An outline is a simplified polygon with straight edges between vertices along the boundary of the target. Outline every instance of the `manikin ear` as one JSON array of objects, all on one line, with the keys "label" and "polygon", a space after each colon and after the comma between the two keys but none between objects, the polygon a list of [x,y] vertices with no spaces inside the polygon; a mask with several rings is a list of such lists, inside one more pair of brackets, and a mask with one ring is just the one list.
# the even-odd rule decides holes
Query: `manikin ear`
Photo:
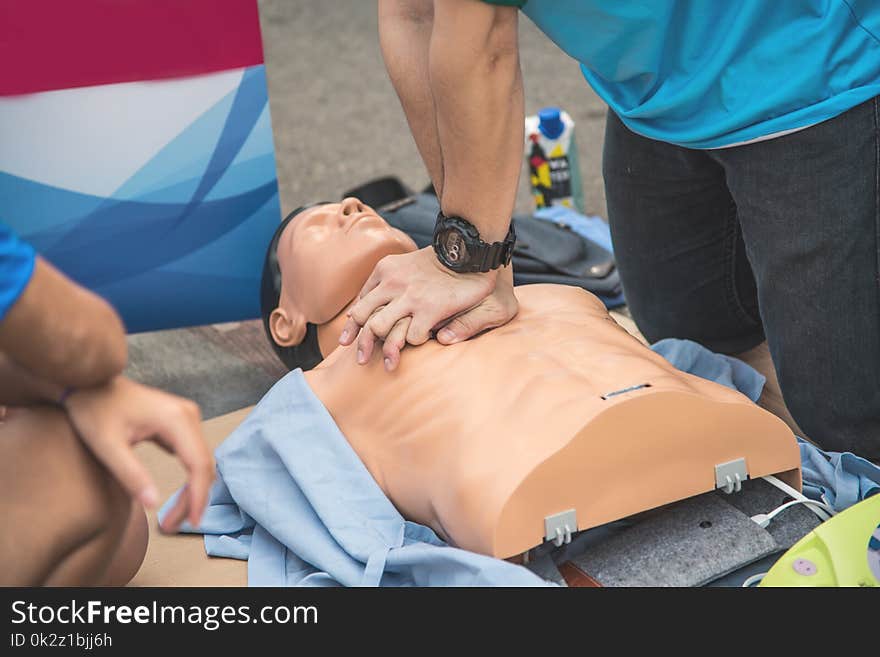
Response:
[{"label": "manikin ear", "polygon": [[301,343],[305,337],[306,327],[306,322],[301,313],[290,313],[281,307],[277,307],[271,313],[269,319],[269,326],[270,332],[275,343],[280,346],[285,347],[293,346]]}]

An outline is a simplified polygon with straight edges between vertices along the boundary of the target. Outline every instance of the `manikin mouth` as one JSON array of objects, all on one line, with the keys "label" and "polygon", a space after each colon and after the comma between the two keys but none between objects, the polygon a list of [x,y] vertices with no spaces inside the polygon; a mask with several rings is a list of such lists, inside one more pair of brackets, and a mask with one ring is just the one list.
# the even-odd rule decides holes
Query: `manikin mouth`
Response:
[{"label": "manikin mouth", "polygon": [[351,215],[346,223],[343,231],[347,234],[356,224],[364,220],[375,219],[379,219],[376,215],[370,212],[361,212]]}]

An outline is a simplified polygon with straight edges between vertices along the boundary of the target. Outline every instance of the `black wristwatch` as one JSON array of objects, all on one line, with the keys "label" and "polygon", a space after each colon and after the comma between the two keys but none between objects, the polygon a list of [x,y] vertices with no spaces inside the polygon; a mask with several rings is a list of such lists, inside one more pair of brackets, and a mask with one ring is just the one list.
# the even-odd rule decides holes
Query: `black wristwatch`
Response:
[{"label": "black wristwatch", "polygon": [[460,273],[487,272],[509,264],[513,254],[516,237],[512,220],[507,235],[503,241],[488,244],[482,240],[476,227],[461,217],[446,217],[441,211],[438,215],[433,235],[433,247],[439,261],[450,270]]}]

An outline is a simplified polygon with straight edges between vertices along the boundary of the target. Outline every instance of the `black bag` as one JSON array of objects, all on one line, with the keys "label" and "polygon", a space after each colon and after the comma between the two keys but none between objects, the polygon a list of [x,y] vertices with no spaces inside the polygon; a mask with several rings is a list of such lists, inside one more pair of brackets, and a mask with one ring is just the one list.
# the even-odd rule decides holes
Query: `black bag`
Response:
[{"label": "black bag", "polygon": [[[577,234],[567,227],[531,217],[518,215],[513,217],[517,238],[513,256],[514,284],[519,285],[538,283],[552,283],[578,286],[608,301],[615,300],[621,293],[621,286],[613,255],[597,244]],[[415,195],[396,178],[388,177],[376,180],[349,191],[344,196],[353,196],[372,206],[393,226],[408,234],[421,249],[431,244],[439,203],[431,187]]]}]

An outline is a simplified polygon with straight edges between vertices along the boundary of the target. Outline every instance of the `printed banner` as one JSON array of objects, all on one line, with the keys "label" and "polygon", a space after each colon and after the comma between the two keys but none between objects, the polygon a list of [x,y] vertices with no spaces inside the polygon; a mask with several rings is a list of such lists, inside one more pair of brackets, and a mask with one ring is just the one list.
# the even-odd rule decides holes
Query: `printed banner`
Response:
[{"label": "printed banner", "polygon": [[18,63],[0,70],[0,217],[43,255],[75,280],[105,296],[121,313],[130,332],[256,317],[259,313],[258,290],[264,250],[280,218],[273,144],[256,0],[78,0],[6,0],[0,7],[0,51],[5,61]]}]

